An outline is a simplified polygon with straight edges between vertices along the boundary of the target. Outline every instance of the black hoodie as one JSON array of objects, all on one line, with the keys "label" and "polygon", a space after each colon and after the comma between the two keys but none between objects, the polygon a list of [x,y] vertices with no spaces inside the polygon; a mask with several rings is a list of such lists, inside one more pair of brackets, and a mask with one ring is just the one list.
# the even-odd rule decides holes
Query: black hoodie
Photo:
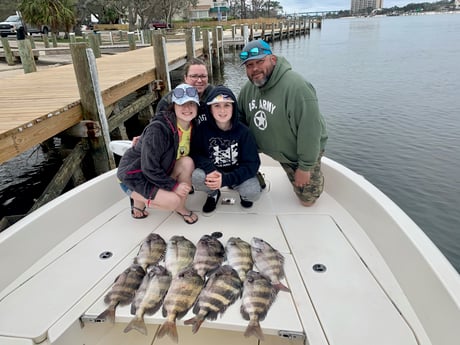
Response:
[{"label": "black hoodie", "polygon": [[255,177],[260,165],[260,161],[255,140],[248,127],[239,121],[237,101],[235,96],[231,90],[223,86],[217,86],[212,91],[205,102],[209,102],[217,96],[222,94],[227,95],[234,101],[233,106],[233,114],[231,119],[232,125],[230,130],[224,131],[218,127],[214,118],[211,113],[211,107],[209,104],[206,109],[206,115],[208,120],[195,128],[192,136],[190,157],[191,156],[195,163],[195,167],[204,170],[206,174],[216,170],[222,173],[222,186],[232,187],[237,186],[250,178]]}]

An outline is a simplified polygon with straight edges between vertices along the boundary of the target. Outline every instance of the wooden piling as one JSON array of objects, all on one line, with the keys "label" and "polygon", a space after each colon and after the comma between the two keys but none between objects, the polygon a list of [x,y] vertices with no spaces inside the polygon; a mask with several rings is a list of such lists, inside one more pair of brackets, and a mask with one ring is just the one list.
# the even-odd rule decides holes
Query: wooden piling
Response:
[{"label": "wooden piling", "polygon": [[129,50],[135,50],[136,48],[136,41],[134,32],[128,32],[128,38]]},{"label": "wooden piling", "polygon": [[70,33],[69,34],[69,40],[70,44],[75,44],[76,42],[76,37],[74,32]]},{"label": "wooden piling", "polygon": [[86,43],[77,43],[70,46],[74,69],[80,96],[83,119],[88,129],[88,133],[87,140],[90,147],[90,151],[96,174],[98,175],[116,167],[113,155],[109,148],[110,136],[109,136],[107,120],[101,94],[95,60],[95,56],[92,50],[87,47]]},{"label": "wooden piling", "polygon": [[45,48],[49,48],[50,46],[48,36],[44,34],[42,34],[42,39],[44,43]]},{"label": "wooden piling", "polygon": [[165,38],[159,30],[155,30],[155,31],[152,37],[152,41],[154,53],[154,57],[156,69],[156,79],[163,81],[164,88],[159,91],[162,96],[166,95],[172,89],[168,66],[168,61],[166,53],[166,45]]},{"label": "wooden piling", "polygon": [[32,35],[28,35],[30,36],[27,36],[27,38],[30,42],[32,50],[33,49],[37,48],[36,47],[34,37]]},{"label": "wooden piling", "polygon": [[26,39],[20,39],[22,40],[17,40],[18,44],[18,48],[21,61],[24,71],[24,73],[27,73],[36,72],[37,70],[34,57],[31,46],[30,41]]},{"label": "wooden piling", "polygon": [[195,48],[195,43],[194,39],[195,35],[195,31],[193,27],[190,29],[186,30],[185,34],[186,52],[186,59],[189,60],[196,57]]},{"label": "wooden piling", "polygon": [[209,77],[208,79],[212,80],[213,76],[212,65],[211,46],[210,42],[209,31],[208,29],[203,29],[202,33],[203,39],[203,57],[208,67],[208,71]]},{"label": "wooden piling", "polygon": [[218,45],[217,50],[218,48],[219,66],[220,70],[222,70],[224,65],[224,49],[223,32],[223,28],[222,26],[218,26],[216,27],[217,35],[217,43]]},{"label": "wooden piling", "polygon": [[1,37],[2,46],[5,53],[5,57],[7,64],[11,66],[14,65],[15,65],[15,58],[13,54],[10,46],[9,41],[7,37]]},{"label": "wooden piling", "polygon": [[94,54],[96,58],[100,58],[101,57],[101,53],[100,48],[99,41],[96,36],[93,32],[92,32],[88,34],[88,42],[89,46],[93,51]]},{"label": "wooden piling", "polygon": [[242,28],[243,44],[244,45],[246,45],[248,43],[249,39],[248,26],[246,25],[245,24]]},{"label": "wooden piling", "polygon": [[218,45],[218,30],[215,26],[212,35],[212,65],[213,73],[220,70],[220,61]]},{"label": "wooden piling", "polygon": [[54,48],[58,47],[57,37],[56,33],[53,32],[51,38],[52,36],[52,44]]}]

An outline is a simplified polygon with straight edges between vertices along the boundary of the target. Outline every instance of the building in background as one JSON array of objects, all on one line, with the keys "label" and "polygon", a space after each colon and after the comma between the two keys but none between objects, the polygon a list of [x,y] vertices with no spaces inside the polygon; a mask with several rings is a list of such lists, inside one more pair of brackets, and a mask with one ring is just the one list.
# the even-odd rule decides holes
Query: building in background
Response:
[{"label": "building in background", "polygon": [[374,10],[383,8],[383,0],[351,0],[351,14],[370,13]]},{"label": "building in background", "polygon": [[227,15],[229,11],[229,2],[220,0],[219,1],[213,0],[199,0],[196,7],[189,7],[189,18],[192,20],[197,20],[211,18],[215,18],[216,20],[223,21],[227,20]]}]

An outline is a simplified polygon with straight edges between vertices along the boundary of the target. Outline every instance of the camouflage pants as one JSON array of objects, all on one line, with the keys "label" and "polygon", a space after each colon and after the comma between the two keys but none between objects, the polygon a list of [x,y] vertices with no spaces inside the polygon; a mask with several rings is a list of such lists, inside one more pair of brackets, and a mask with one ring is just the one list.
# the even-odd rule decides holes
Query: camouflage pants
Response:
[{"label": "camouflage pants", "polygon": [[284,169],[290,181],[293,186],[294,191],[297,196],[301,201],[306,202],[312,203],[316,201],[319,197],[323,191],[324,187],[324,177],[321,171],[321,158],[323,154],[322,151],[311,172],[310,184],[306,186],[302,187],[297,187],[294,185],[295,177],[295,172],[297,168],[297,164],[280,163]]}]

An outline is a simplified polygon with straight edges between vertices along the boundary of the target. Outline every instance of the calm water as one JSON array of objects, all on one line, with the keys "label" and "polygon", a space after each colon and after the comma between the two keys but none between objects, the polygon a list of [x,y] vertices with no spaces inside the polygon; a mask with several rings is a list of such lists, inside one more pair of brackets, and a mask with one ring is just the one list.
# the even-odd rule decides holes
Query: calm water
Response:
[{"label": "calm water", "polygon": [[[460,64],[460,14],[358,18],[326,20],[321,30],[313,29],[309,37],[303,37],[275,43],[273,47],[275,53],[286,57],[297,71],[314,84],[317,91],[321,109],[327,121],[330,138],[326,150],[326,155],[363,175],[397,203],[425,232],[460,272]],[[226,60],[224,82],[238,92],[246,77],[236,57],[226,53]]]}]

